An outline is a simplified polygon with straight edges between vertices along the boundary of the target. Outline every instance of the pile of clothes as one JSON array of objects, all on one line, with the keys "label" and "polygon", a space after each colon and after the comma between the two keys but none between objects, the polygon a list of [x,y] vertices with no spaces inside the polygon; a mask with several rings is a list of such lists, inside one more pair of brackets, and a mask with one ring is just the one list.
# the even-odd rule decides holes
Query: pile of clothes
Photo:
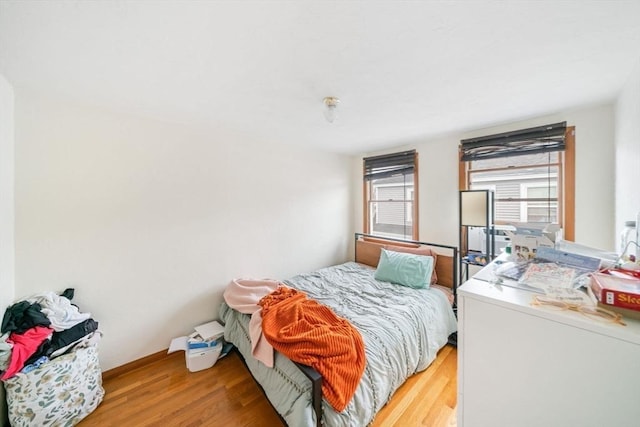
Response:
[{"label": "pile of clothes", "polygon": [[98,329],[98,322],[92,319],[90,313],[82,313],[71,301],[74,295],[74,289],[69,288],[60,295],[50,292],[42,293],[20,301],[7,308],[2,319],[0,341],[0,380],[6,381],[20,372],[26,373],[71,350],[75,345]]},{"label": "pile of clothes", "polygon": [[97,323],[89,313],[83,313],[71,303],[74,293],[74,289],[67,289],[60,295],[50,292],[36,295],[19,301],[7,308],[2,320],[0,342],[0,378],[3,382],[6,394],[7,410],[10,425],[14,427],[26,427],[50,425],[60,426],[75,425],[93,411],[103,400],[102,374],[98,354],[98,344],[102,335]]}]

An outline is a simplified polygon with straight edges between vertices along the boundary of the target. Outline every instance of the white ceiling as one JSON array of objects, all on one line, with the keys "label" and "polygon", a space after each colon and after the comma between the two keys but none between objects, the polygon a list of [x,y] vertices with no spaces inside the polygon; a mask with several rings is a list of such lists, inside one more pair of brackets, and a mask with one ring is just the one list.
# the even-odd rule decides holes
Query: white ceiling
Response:
[{"label": "white ceiling", "polygon": [[[640,58],[640,1],[155,1],[0,1],[0,72],[19,90],[23,88],[137,115],[236,132],[266,143],[281,142],[345,153],[358,153],[428,139],[451,132],[471,130],[586,105],[613,101]],[[322,117],[322,98],[331,95],[341,98],[337,120],[331,124]]]}]

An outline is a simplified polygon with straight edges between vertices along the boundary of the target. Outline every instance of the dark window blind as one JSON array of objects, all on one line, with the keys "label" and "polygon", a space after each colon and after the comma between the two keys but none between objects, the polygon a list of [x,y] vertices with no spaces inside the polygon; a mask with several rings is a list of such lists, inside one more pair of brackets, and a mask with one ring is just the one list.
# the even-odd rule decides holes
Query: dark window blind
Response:
[{"label": "dark window blind", "polygon": [[460,144],[462,154],[461,161],[470,161],[538,153],[543,153],[557,151],[561,151],[565,149],[565,140],[566,122],[563,122],[481,137],[462,140]]},{"label": "dark window blind", "polygon": [[369,181],[399,175],[408,175],[414,173],[416,153],[415,150],[372,157],[364,158],[364,180]]}]

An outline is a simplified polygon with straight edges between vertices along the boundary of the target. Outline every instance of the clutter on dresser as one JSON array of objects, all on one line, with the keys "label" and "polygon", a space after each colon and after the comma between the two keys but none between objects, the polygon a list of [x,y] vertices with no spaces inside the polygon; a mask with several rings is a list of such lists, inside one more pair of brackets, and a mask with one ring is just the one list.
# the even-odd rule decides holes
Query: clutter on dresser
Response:
[{"label": "clutter on dresser", "polygon": [[98,357],[98,345],[102,334],[90,313],[83,312],[71,302],[74,296],[74,289],[70,288],[59,294],[47,292],[19,300],[6,309],[2,320],[0,342],[0,378],[5,386],[9,421],[12,426],[57,425],[75,425],[93,411],[103,400],[102,374]]},{"label": "clutter on dresser", "polygon": [[640,272],[636,270],[612,269],[606,269],[591,275],[591,281],[586,288],[594,303],[611,310],[621,312],[628,317],[636,318],[640,318]]},{"label": "clutter on dresser", "polygon": [[[583,285],[592,303],[598,307],[617,313],[625,318],[640,320],[640,261],[638,257],[640,247],[638,243],[638,221],[626,221],[620,237],[620,250],[614,264],[604,266],[598,271],[591,275],[588,283]],[[637,218],[640,220],[640,211]]]},{"label": "clutter on dresser", "polygon": [[538,249],[543,247],[550,248],[555,248],[555,244],[562,239],[562,230],[558,224],[550,223],[513,223],[509,225],[514,227],[515,231],[506,230],[506,234],[510,238],[511,246],[511,252],[518,261],[526,261],[535,258],[537,253]]},{"label": "clutter on dresser", "polygon": [[[603,257],[591,257],[575,253],[544,248],[540,248],[538,252],[538,261],[550,261],[554,263],[550,268],[554,274],[540,276],[541,280],[529,280],[526,276],[534,266],[530,266],[520,280],[524,281],[530,286],[541,288],[547,296],[566,304],[577,304],[576,307],[581,307],[580,312],[584,314],[586,309],[598,315],[590,317],[597,319],[616,319],[616,323],[625,326],[625,322],[619,319],[640,319],[640,270],[627,268],[630,262],[636,265],[632,254],[629,258],[624,258],[626,250],[622,249],[619,255],[613,259],[610,255]],[[562,281],[561,277],[563,272],[567,274]],[[571,270],[574,278],[569,280]],[[621,247],[627,248],[629,241]],[[594,251],[592,255],[598,253]]]},{"label": "clutter on dresser", "polygon": [[536,257],[524,260],[518,260],[511,254],[504,254],[496,260],[493,272],[496,278],[507,285],[513,285],[531,290],[536,290],[547,294],[559,291],[566,294],[568,289],[577,289],[582,286],[582,282],[591,273],[598,270],[602,264],[602,259],[542,246],[537,248]]},{"label": "clutter on dresser", "polygon": [[210,368],[221,358],[227,355],[233,345],[224,342],[223,336],[224,332],[224,328],[218,321],[212,321],[207,323],[194,327],[194,332],[187,336],[182,336],[172,339],[168,352],[169,353],[176,351],[185,351],[185,357],[187,369],[191,372],[195,372]]},{"label": "clutter on dresser", "polygon": [[636,245],[632,244],[638,241],[637,236],[637,226],[636,221],[625,221],[625,225],[621,233],[620,238],[620,257],[623,262],[630,261],[635,262],[637,258],[636,253]]},{"label": "clutter on dresser", "polygon": [[522,289],[573,304],[593,304],[581,289],[588,280],[591,274],[606,266],[612,266],[617,255],[604,252],[561,240],[554,243],[555,248],[544,246],[536,246],[536,257],[523,260],[506,251],[502,254],[486,268],[477,273],[474,277],[488,282]]}]

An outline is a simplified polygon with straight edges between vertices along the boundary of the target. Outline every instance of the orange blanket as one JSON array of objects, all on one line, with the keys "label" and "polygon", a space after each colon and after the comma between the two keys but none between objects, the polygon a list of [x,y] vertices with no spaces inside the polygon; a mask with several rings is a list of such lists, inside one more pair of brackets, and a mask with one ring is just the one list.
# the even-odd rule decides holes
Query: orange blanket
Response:
[{"label": "orange blanket", "polygon": [[356,390],[365,367],[364,345],[361,335],[348,321],[335,315],[331,309],[313,300],[308,299],[305,293],[286,287],[281,287],[261,299],[263,333],[272,346],[292,360],[312,367],[322,375],[323,379],[322,391],[325,398],[336,411],[343,412]]}]

